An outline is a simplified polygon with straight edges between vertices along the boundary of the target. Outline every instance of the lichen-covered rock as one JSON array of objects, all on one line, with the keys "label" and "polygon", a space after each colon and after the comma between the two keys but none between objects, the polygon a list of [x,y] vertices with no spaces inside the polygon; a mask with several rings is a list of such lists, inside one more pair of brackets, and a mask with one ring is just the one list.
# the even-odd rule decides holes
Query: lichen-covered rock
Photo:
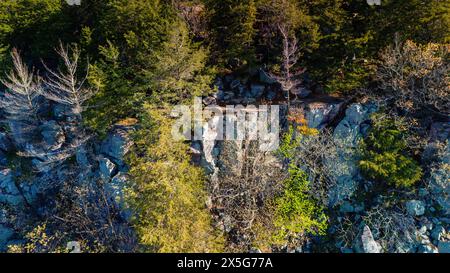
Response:
[{"label": "lichen-covered rock", "polygon": [[450,165],[444,163],[439,168],[433,169],[430,176],[430,180],[429,185],[432,198],[436,201],[441,208],[443,214],[450,214]]},{"label": "lichen-covered rock", "polygon": [[337,151],[338,157],[327,160],[324,162],[329,170],[331,170],[336,178],[336,184],[329,190],[329,206],[332,207],[342,203],[345,199],[350,198],[356,190],[361,179],[357,165],[357,153],[356,149],[359,141],[362,139],[363,135],[361,129],[364,123],[368,122],[371,114],[378,109],[372,104],[363,105],[359,104],[353,104],[346,110],[346,114],[344,118],[335,129],[333,136]]},{"label": "lichen-covered rock", "polygon": [[358,181],[354,179],[354,177],[350,175],[348,175],[338,176],[336,185],[330,189],[329,196],[329,207],[333,207],[340,203],[344,200],[352,196],[353,194],[356,190],[358,186]]},{"label": "lichen-covered rock", "polygon": [[409,215],[410,214],[412,216],[420,216],[424,214],[425,212],[425,206],[424,202],[417,200],[411,200],[407,202],[406,203],[406,209]]}]

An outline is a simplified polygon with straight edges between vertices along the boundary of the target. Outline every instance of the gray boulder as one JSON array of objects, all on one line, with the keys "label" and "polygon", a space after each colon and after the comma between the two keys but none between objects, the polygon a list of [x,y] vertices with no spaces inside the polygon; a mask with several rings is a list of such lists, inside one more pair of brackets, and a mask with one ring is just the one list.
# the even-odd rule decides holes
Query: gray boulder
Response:
[{"label": "gray boulder", "polygon": [[446,232],[446,231],[442,225],[438,225],[432,230],[431,234],[431,238],[436,241],[440,241],[442,236],[444,236]]},{"label": "gray boulder", "polygon": [[425,212],[425,206],[423,202],[418,200],[411,200],[407,202],[406,203],[406,209],[409,215],[410,214],[412,216],[420,216],[424,214]]},{"label": "gray boulder", "polygon": [[362,106],[364,105],[358,104],[352,104],[346,111],[346,120],[351,124],[359,125],[360,124],[364,121],[365,118],[367,118],[367,109]]},{"label": "gray boulder", "polygon": [[329,206],[332,207],[342,203],[345,199],[349,198],[353,195],[356,190],[358,186],[358,181],[353,178],[353,176],[349,175],[342,175],[337,178],[337,182],[336,185],[331,188],[328,195],[329,199]]},{"label": "gray boulder", "polygon": [[362,230],[356,243],[356,245],[355,250],[359,253],[382,253],[382,248],[379,243],[375,241],[371,231],[369,227],[365,225]]},{"label": "gray boulder", "polygon": [[256,84],[252,84],[250,90],[252,97],[257,98],[261,97],[264,93],[265,87],[264,85]]},{"label": "gray boulder", "polygon": [[127,153],[132,145],[132,142],[129,136],[128,128],[123,128],[119,127],[111,132],[103,142],[101,146],[101,153],[109,158],[116,164],[120,166],[124,165],[123,159],[125,154]]},{"label": "gray boulder", "polygon": [[326,126],[328,122],[335,118],[339,111],[343,103],[311,103],[306,106],[305,112],[305,117],[308,122],[308,127],[314,128],[321,129]]},{"label": "gray boulder", "polygon": [[99,160],[99,166],[100,174],[103,179],[108,179],[112,177],[116,169],[116,165],[107,158],[103,157],[102,156]]},{"label": "gray boulder", "polygon": [[444,214],[450,214],[450,182],[449,184],[450,178],[450,164],[443,163],[440,168],[433,169],[430,176],[430,180],[429,185],[432,198],[438,203],[442,210]]},{"label": "gray boulder", "polygon": [[260,69],[259,72],[259,81],[266,84],[275,84],[277,81],[274,79],[267,73],[262,69]]},{"label": "gray boulder", "polygon": [[362,137],[361,131],[361,127],[362,123],[368,121],[371,114],[377,110],[375,106],[370,104],[366,105],[356,104],[351,104],[346,111],[345,118],[341,121],[335,129],[334,134],[334,138],[338,141],[347,145],[351,147],[356,147],[359,141]]}]

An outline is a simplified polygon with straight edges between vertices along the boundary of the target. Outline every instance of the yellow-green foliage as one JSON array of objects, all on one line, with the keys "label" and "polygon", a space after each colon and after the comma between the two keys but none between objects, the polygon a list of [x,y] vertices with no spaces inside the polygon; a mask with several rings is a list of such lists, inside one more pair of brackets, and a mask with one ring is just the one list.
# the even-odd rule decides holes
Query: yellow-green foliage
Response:
[{"label": "yellow-green foliage", "polygon": [[386,182],[388,184],[397,187],[411,187],[422,178],[422,170],[416,161],[407,154],[407,144],[404,138],[405,131],[399,127],[398,123],[391,119],[377,120],[377,114],[374,117],[374,123],[368,135],[361,145],[362,160],[359,162],[359,166],[365,176],[369,179]]},{"label": "yellow-green foliage", "polygon": [[[267,204],[268,209],[271,210],[271,219],[266,219],[266,222],[258,222],[256,229],[257,231],[255,243],[260,248],[267,249],[268,245],[282,246],[300,240],[302,236],[307,234],[320,235],[325,234],[328,219],[322,208],[310,194],[309,182],[307,174],[292,161],[288,167],[289,176],[283,183],[283,189],[281,193]],[[290,126],[288,131],[284,135],[280,145],[279,154],[287,160],[291,161],[295,158],[296,150],[300,144],[302,135],[301,133],[295,138],[294,126]]]},{"label": "yellow-green foliage", "polygon": [[135,224],[136,229],[145,251],[154,252],[216,252],[222,249],[221,238],[214,231],[211,226],[211,218],[206,208],[205,177],[202,168],[191,165],[188,151],[189,147],[185,143],[173,140],[171,133],[172,121],[166,116],[167,112],[163,110],[152,109],[146,105],[146,112],[142,118],[142,127],[135,136],[136,148],[132,154],[130,160],[131,169],[130,173],[133,178],[135,190],[131,197],[131,204],[138,214]]},{"label": "yellow-green foliage", "polygon": [[[36,226],[30,232],[26,233],[24,237],[26,241],[24,243],[14,244],[8,246],[8,253],[67,253],[71,251],[71,250],[67,248],[67,242],[71,241],[68,236],[64,236],[64,235],[58,232],[55,234],[51,235],[47,233],[47,226],[45,223]],[[80,244],[80,252],[91,253],[104,252],[104,248],[99,245],[95,245],[94,248],[88,246],[85,240],[73,240]]]},{"label": "yellow-green foliage", "polygon": [[284,193],[274,201],[275,209],[275,220],[274,224],[276,228],[276,233],[273,235],[276,242],[283,242],[289,238],[293,238],[306,233],[317,235],[318,234],[323,235],[327,227],[327,218],[322,209],[317,203],[309,194],[309,182],[306,173],[298,167],[292,164],[289,167],[289,173],[290,177],[284,182]]}]

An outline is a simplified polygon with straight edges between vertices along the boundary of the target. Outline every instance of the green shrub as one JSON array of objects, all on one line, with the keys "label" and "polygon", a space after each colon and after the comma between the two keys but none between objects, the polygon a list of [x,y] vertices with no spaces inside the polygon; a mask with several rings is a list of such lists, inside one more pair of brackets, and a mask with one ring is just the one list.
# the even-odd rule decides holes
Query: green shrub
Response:
[{"label": "green shrub", "polygon": [[282,188],[278,194],[270,201],[266,204],[266,208],[270,211],[268,219],[256,223],[256,234],[255,245],[259,248],[265,250],[270,250],[272,246],[297,245],[302,239],[305,234],[319,235],[323,235],[327,228],[327,217],[322,208],[310,193],[310,182],[305,171],[300,168],[296,163],[295,157],[299,146],[303,136],[303,130],[296,131],[293,126],[289,126],[289,130],[284,134],[277,154],[289,163],[288,170],[289,177],[282,182]]},{"label": "green shrub", "polygon": [[378,115],[373,116],[375,121],[366,138],[361,144],[361,153],[362,157],[359,163],[359,166],[364,176],[368,179],[385,182],[389,185],[397,187],[411,187],[422,178],[422,170],[416,161],[407,154],[407,144],[404,138],[405,131],[398,122],[391,119],[378,119]]},{"label": "green shrub", "polygon": [[319,234],[323,235],[327,227],[327,218],[322,209],[313,198],[309,195],[309,183],[308,178],[305,172],[292,163],[289,168],[289,173],[290,177],[284,182],[284,193],[274,201],[275,209],[275,219],[274,224],[276,228],[276,232],[274,235],[275,242],[281,242],[289,238],[294,238],[305,233],[309,233],[315,235]]}]

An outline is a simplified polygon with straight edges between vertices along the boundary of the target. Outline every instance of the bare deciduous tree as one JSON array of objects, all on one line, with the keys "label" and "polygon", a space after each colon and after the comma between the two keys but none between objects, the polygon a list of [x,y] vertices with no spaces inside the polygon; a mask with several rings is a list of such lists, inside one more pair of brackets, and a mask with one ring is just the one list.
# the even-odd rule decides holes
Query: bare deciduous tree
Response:
[{"label": "bare deciduous tree", "polygon": [[329,193],[330,189],[336,185],[340,166],[336,166],[340,163],[339,156],[344,156],[344,147],[335,141],[331,132],[327,130],[323,130],[318,135],[306,136],[303,137],[296,150],[294,160],[296,164],[304,168],[311,183],[311,195],[319,201],[324,206],[328,206]]},{"label": "bare deciduous tree", "polygon": [[205,6],[199,1],[186,1],[182,0],[180,1],[173,1],[174,6],[178,12],[179,16],[184,20],[189,27],[189,29],[195,36],[203,38],[207,38],[208,35],[207,18],[205,15]]},{"label": "bare deciduous tree", "polygon": [[281,35],[283,47],[282,52],[282,62],[281,73],[278,75],[271,73],[271,75],[281,86],[283,91],[287,94],[288,106],[290,105],[290,93],[297,95],[296,88],[303,82],[299,77],[304,73],[306,69],[295,69],[298,59],[299,51],[297,38],[293,35],[290,34],[289,26],[280,23],[278,26],[278,29]]},{"label": "bare deciduous tree", "polygon": [[[44,65],[48,73],[48,79],[44,80],[46,88],[42,89],[41,94],[49,100],[65,105],[71,108],[72,114],[81,119],[84,103],[95,94],[96,90],[89,88],[85,84],[89,71],[80,79],[78,79],[78,63],[80,56],[80,52],[77,47],[71,48],[63,46],[61,42],[56,51],[63,61],[63,68],[56,71],[53,70]],[[71,49],[72,54],[68,53]]]},{"label": "bare deciduous tree", "polygon": [[41,87],[40,80],[32,68],[31,71],[24,62],[23,62],[17,49],[13,49],[11,53],[14,68],[10,73],[6,75],[6,79],[2,79],[1,82],[8,88],[0,99],[0,108],[2,108],[6,115],[7,121],[11,128],[11,132],[16,142],[20,144],[24,144],[31,140],[33,134],[39,123],[39,120],[37,115],[38,105],[37,99],[39,95]]},{"label": "bare deciduous tree", "polygon": [[[381,244],[382,248],[388,252],[400,252],[405,251],[412,247],[415,243],[416,230],[414,218],[413,218],[398,208],[393,207],[387,208],[380,206],[376,206],[367,211],[365,215],[361,218],[364,222],[371,230],[376,241]],[[358,239],[357,237],[360,233],[360,223],[345,216],[336,227],[336,238],[339,240],[343,247],[352,247]]]},{"label": "bare deciduous tree", "polygon": [[105,185],[91,181],[76,185],[72,182],[65,183],[56,199],[56,207],[55,214],[51,216],[48,222],[56,226],[58,230],[62,230],[68,235],[74,236],[83,241],[88,242],[91,246],[101,248],[97,251],[116,252],[132,252],[137,245],[137,239],[130,226],[127,222],[121,215],[121,210],[105,188]]},{"label": "bare deciduous tree", "polygon": [[381,61],[380,66],[377,72],[377,77],[384,95],[389,99],[393,99],[396,105],[409,112],[422,108],[435,111],[445,115],[450,114],[450,78],[448,58],[450,46],[446,45],[440,45],[431,43],[424,46],[420,46],[409,40],[403,43],[396,38],[393,46],[386,48],[380,55]]},{"label": "bare deciduous tree", "polygon": [[242,141],[223,141],[218,164],[221,166],[217,179],[214,180],[210,186],[210,191],[212,199],[212,210],[220,222],[223,222],[224,230],[229,234],[227,247],[233,251],[248,251],[251,246],[255,235],[254,224],[268,217],[266,208],[267,202],[275,197],[282,188],[282,182],[285,177],[285,174],[282,169],[282,164],[272,154],[259,151],[257,141],[246,140]]}]

